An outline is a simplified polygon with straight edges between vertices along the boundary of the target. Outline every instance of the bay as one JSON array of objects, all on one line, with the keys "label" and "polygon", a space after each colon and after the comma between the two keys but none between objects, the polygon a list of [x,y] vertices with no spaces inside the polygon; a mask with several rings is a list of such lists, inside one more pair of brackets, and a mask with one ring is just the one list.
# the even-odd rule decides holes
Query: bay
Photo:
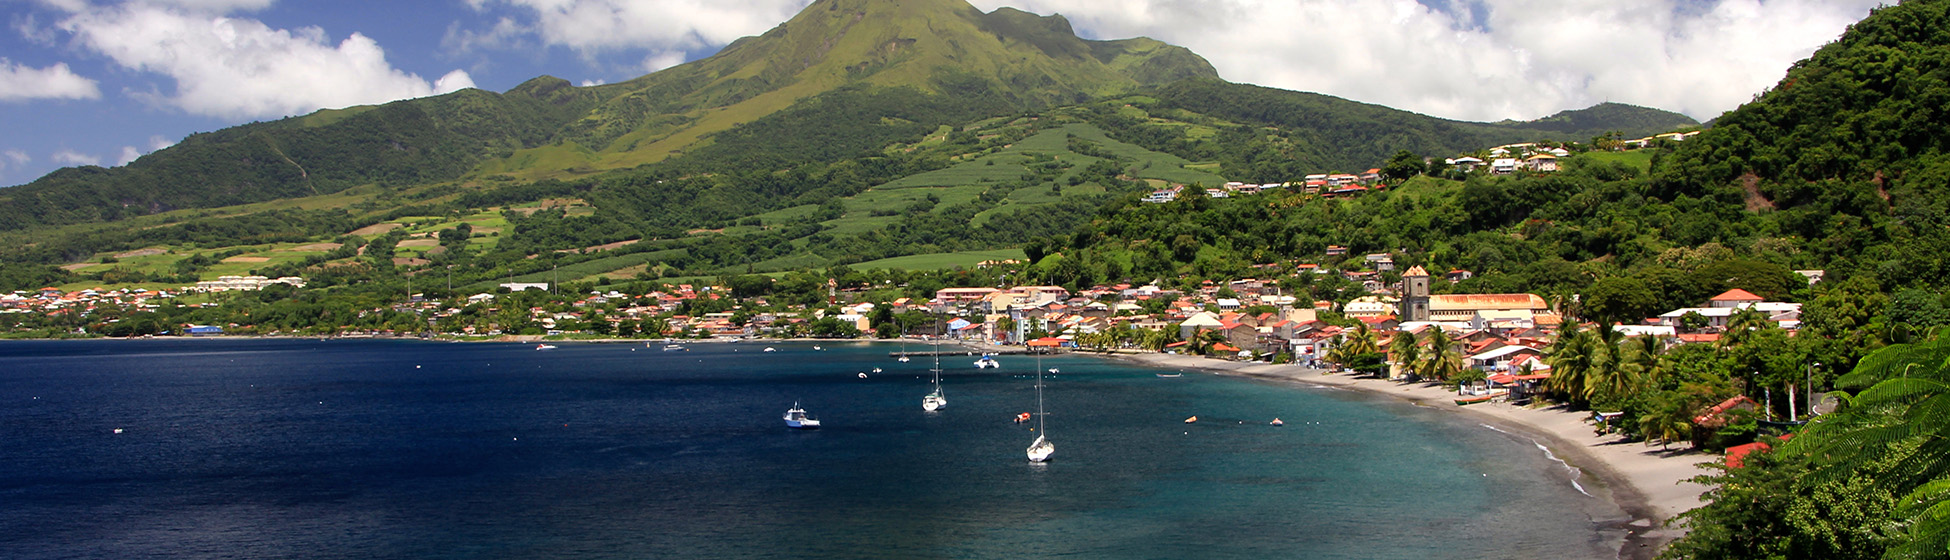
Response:
[{"label": "bay", "polygon": [[[1191,373],[1175,379],[1126,363],[1070,355],[1047,359],[1048,435],[1059,448],[1049,464],[1028,464],[1022,451],[1036,435],[1013,416],[1034,409],[1034,358],[1004,355],[1002,369],[976,370],[970,357],[943,358],[946,410],[923,412],[929,361],[895,362],[888,343],[712,343],[666,353],[656,345],[560,343],[551,351],[524,344],[289,340],[24,341],[0,343],[0,557],[13,558],[1233,558],[1608,558],[1616,556],[1618,508],[1526,438],[1446,413],[1364,394]],[[779,416],[796,401],[825,423],[818,431],[788,431]]]}]

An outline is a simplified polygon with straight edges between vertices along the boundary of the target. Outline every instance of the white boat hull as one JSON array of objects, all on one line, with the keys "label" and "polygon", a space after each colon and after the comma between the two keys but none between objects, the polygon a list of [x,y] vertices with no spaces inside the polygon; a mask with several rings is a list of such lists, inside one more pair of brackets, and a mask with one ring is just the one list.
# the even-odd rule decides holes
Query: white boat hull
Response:
[{"label": "white boat hull", "polygon": [[1026,450],[1026,454],[1029,460],[1033,462],[1045,462],[1050,458],[1054,451],[1054,445],[1043,436],[1039,436]]}]

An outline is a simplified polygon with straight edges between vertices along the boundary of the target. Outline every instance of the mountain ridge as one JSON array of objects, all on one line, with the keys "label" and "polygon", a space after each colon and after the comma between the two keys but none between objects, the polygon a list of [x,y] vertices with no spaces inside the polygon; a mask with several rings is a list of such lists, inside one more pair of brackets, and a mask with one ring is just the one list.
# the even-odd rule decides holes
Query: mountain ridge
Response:
[{"label": "mountain ridge", "polygon": [[[0,230],[119,219],[187,208],[207,208],[329,194],[365,184],[395,188],[444,183],[470,184],[486,177],[520,181],[564,179],[664,162],[698,153],[765,148],[754,136],[826,145],[791,157],[769,156],[781,166],[803,157],[841,158],[895,138],[984,116],[1039,110],[1192,81],[1217,81],[1211,64],[1189,50],[1146,38],[1099,41],[1078,38],[1067,19],[1004,8],[984,13],[962,0],[818,0],[790,20],[758,36],[741,38],[710,57],[616,84],[580,87],[553,76],[538,76],[501,93],[472,89],[440,96],[334,110],[200,133],[121,168],[70,167],[0,193]],[[813,108],[878,102],[846,120],[808,118]],[[853,130],[821,130],[839,123]]]}]

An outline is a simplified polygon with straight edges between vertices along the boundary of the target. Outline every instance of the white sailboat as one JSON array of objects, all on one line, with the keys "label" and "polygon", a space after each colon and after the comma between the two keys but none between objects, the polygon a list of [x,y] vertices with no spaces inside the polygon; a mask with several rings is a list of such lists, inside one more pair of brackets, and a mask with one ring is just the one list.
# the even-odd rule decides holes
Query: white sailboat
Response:
[{"label": "white sailboat", "polygon": [[1035,416],[1038,425],[1036,429],[1038,436],[1026,450],[1026,455],[1031,462],[1039,463],[1048,461],[1054,451],[1054,445],[1047,437],[1045,422],[1046,415],[1042,396],[1043,380],[1043,371],[1040,365],[1040,354],[1037,360],[1037,382],[1036,387],[1038,406]]},{"label": "white sailboat", "polygon": [[935,362],[932,370],[934,390],[923,398],[923,408],[927,411],[936,411],[946,406],[947,402],[940,387],[940,372],[939,355],[936,351]]},{"label": "white sailboat", "polygon": [[907,346],[906,333],[903,333],[901,339],[901,352],[898,361],[902,363],[908,363],[910,360],[907,354]]}]

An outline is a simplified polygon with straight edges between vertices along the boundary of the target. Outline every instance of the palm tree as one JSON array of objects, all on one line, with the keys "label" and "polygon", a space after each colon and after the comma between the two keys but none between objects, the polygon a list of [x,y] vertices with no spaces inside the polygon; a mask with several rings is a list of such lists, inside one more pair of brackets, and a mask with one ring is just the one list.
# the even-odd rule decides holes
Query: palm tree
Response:
[{"label": "palm tree", "polygon": [[1350,357],[1355,355],[1377,353],[1381,351],[1377,335],[1365,321],[1356,324],[1356,330],[1349,334],[1343,335],[1345,338],[1342,347]]},{"label": "palm tree", "polygon": [[1438,326],[1430,329],[1426,337],[1429,348],[1419,372],[1423,377],[1445,381],[1464,371],[1461,352],[1456,347],[1456,341],[1443,329]]},{"label": "palm tree", "polygon": [[1587,377],[1602,358],[1594,336],[1587,331],[1581,330],[1576,323],[1567,321],[1558,333],[1557,338],[1551,345],[1551,354],[1546,360],[1553,368],[1547,385],[1550,390],[1565,396],[1572,401],[1581,401],[1587,399],[1588,383]]},{"label": "palm tree", "polygon": [[1399,365],[1400,369],[1407,374],[1413,375],[1421,360],[1420,355],[1420,345],[1413,334],[1405,331],[1397,334],[1391,342],[1390,351],[1394,358],[1394,362]]}]

